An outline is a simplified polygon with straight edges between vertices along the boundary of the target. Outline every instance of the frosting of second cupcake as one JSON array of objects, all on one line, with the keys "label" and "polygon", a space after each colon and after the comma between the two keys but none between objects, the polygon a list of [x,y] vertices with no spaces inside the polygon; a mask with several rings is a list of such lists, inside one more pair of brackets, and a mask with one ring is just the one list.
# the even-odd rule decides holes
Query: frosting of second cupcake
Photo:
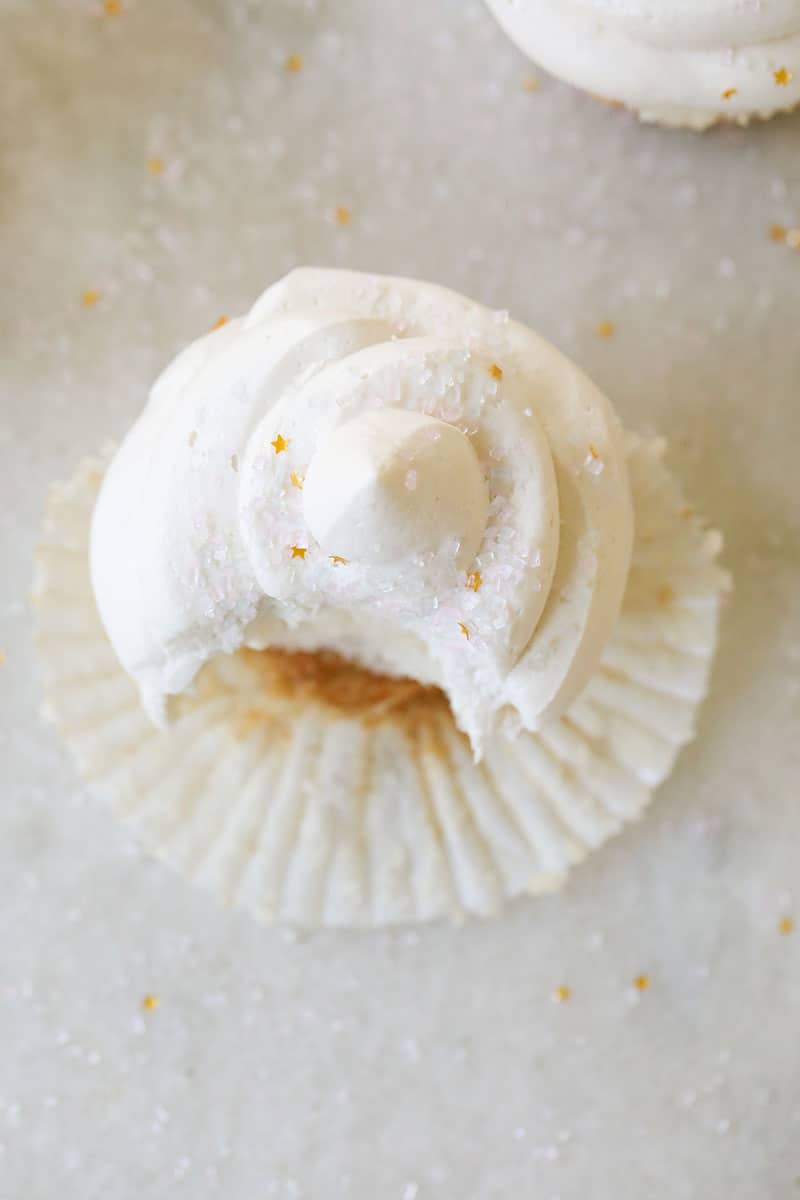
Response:
[{"label": "frosting of second cupcake", "polygon": [[206,660],[245,646],[335,650],[375,669],[441,685],[476,752],[497,725],[535,727],[563,710],[588,680],[616,620],[629,566],[632,518],[621,431],[608,402],[570,362],[526,328],[433,284],[312,268],[295,272],[266,292],[249,313],[188,347],[156,382],[149,403],[112,462],[95,510],[91,547],[92,578],[99,611],[121,662],[139,684],[146,708],[158,721],[168,715],[168,697],[185,689]]},{"label": "frosting of second cupcake", "polygon": [[800,99],[800,2],[794,0],[604,0],[486,0],[500,23],[525,52],[555,75],[608,100],[616,100],[661,123],[703,128],[720,119],[744,120],[794,106]]}]

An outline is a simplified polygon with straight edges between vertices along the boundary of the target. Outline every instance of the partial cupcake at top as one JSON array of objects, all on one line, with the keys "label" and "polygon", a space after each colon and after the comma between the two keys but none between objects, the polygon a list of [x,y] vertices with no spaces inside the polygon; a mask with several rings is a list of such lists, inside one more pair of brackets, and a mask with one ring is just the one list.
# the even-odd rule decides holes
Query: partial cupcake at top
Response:
[{"label": "partial cupcake at top", "polygon": [[637,112],[646,121],[701,130],[722,121],[745,123],[793,108],[800,100],[800,0],[486,0],[501,25],[522,50],[550,73],[603,99],[618,102]]},{"label": "partial cupcake at top", "polygon": [[624,433],[608,401],[574,365],[527,328],[430,283],[310,268],[294,272],[266,292],[249,313],[191,344],[157,380],[146,408],[114,456],[90,460],[51,497],[35,589],[47,708],[86,777],[161,858],[257,917],[306,925],[374,925],[496,912],[509,897],[558,888],[571,866],[640,814],[692,732],[706,688],[726,574],[716,565],[720,536],[705,530],[662,465],[663,443]]}]

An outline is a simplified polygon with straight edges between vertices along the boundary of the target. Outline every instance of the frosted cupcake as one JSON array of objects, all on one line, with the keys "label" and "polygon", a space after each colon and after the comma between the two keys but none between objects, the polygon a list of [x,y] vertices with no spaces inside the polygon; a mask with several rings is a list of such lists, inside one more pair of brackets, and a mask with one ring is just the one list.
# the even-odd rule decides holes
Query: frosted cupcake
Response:
[{"label": "frosted cupcake", "polygon": [[796,0],[602,0],[486,0],[501,25],[523,51],[552,74],[599,97],[617,101],[639,113],[643,120],[701,130],[722,120],[745,124],[755,117],[767,117],[795,106],[800,99],[800,2]]},{"label": "frosted cupcake", "polygon": [[428,283],[327,270],[299,270],[268,290],[247,315],[192,343],[160,376],[142,415],[113,458],[91,461],[52,496],[35,591],[48,709],[87,778],[162,859],[260,918],[309,925],[374,925],[496,912],[511,897],[558,888],[573,865],[640,814],[692,732],[706,688],[725,576],[715,562],[721,541],[695,518],[661,463],[663,444],[624,434],[609,403],[576,367],[530,330],[459,296]]}]

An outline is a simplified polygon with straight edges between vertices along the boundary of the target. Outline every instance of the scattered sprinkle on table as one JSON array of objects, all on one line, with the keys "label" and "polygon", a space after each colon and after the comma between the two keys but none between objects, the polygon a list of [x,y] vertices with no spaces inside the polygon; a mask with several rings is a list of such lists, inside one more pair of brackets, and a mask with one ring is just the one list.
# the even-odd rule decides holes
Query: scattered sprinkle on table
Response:
[{"label": "scattered sprinkle on table", "polygon": [[773,72],[775,83],[779,86],[786,86],[793,80],[793,73],[785,67],[783,67]]},{"label": "scattered sprinkle on table", "polygon": [[615,325],[613,321],[608,320],[604,320],[596,324],[595,331],[598,336],[604,339],[609,339],[613,337],[615,332]]},{"label": "scattered sprinkle on table", "polygon": [[210,328],[210,332],[213,332],[217,330],[227,323],[229,318],[225,315],[220,315],[214,323]]},{"label": "scattered sprinkle on table", "polygon": [[571,987],[562,984],[553,990],[552,997],[553,1002],[560,1004],[569,1000],[571,996]]},{"label": "scattered sprinkle on table", "polygon": [[503,378],[503,370],[497,363],[493,363],[488,367],[488,372],[493,379],[500,382]]},{"label": "scattered sprinkle on table", "polygon": [[121,0],[104,0],[103,9],[106,16],[115,16],[120,15],[122,8]]},{"label": "scattered sprinkle on table", "polygon": [[772,241],[778,243],[782,243],[786,240],[787,231],[786,227],[780,224],[772,224],[769,229],[769,236]]},{"label": "scattered sprinkle on table", "polygon": [[788,935],[794,931],[795,925],[793,918],[791,916],[785,915],[780,920],[778,924],[778,929],[781,934]]},{"label": "scattered sprinkle on table", "polygon": [[301,71],[303,67],[303,61],[302,56],[296,53],[292,53],[287,56],[285,63],[286,70],[290,73],[297,73]]},{"label": "scattered sprinkle on table", "polygon": [[342,225],[347,225],[351,219],[351,212],[347,207],[339,206],[334,210],[334,217],[337,224]]},{"label": "scattered sprinkle on table", "polygon": [[735,87],[731,87],[721,92],[721,98],[724,100],[728,100],[734,97],[737,93],[737,89]]},{"label": "scattered sprinkle on table", "polygon": [[92,307],[97,304],[100,298],[100,292],[94,289],[86,289],[81,296],[81,301],[84,307]]},{"label": "scattered sprinkle on table", "polygon": [[142,1008],[146,1011],[155,1011],[159,1006],[159,1000],[157,996],[152,994],[146,994],[142,1000]]},{"label": "scattered sprinkle on table", "polygon": [[538,90],[540,86],[540,81],[536,76],[530,75],[523,79],[521,87],[524,92],[528,93],[532,93]]},{"label": "scattered sprinkle on table", "polygon": [[150,174],[154,176],[162,175],[164,166],[163,159],[157,156],[153,156],[147,159],[147,168]]},{"label": "scattered sprinkle on table", "polygon": [[650,987],[651,981],[649,976],[645,974],[642,974],[635,977],[633,984],[636,989],[641,992],[648,990]]}]

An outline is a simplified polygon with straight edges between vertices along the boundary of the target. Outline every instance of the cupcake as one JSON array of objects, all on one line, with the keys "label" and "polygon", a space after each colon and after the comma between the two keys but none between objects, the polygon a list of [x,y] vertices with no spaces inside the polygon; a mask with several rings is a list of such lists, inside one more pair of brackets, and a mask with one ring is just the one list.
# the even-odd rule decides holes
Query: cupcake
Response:
[{"label": "cupcake", "polygon": [[512,897],[559,888],[574,865],[642,812],[692,733],[706,689],[726,575],[715,562],[722,540],[694,515],[662,463],[664,444],[624,433],[609,402],[575,366],[531,330],[433,284],[331,270],[302,269],[270,288],[250,311],[190,345],[156,381],[146,408],[117,451],[89,460],[51,495],[35,586],[46,709],[89,783],[164,861],[260,919],[305,925],[373,926],[497,912]]},{"label": "cupcake", "polygon": [[646,121],[701,130],[724,120],[746,125],[754,117],[765,118],[795,106],[800,98],[800,3],[796,0],[772,0],[768,3],[727,0],[556,0],[486,0],[501,25],[523,51],[552,74],[601,98],[627,105]]}]

